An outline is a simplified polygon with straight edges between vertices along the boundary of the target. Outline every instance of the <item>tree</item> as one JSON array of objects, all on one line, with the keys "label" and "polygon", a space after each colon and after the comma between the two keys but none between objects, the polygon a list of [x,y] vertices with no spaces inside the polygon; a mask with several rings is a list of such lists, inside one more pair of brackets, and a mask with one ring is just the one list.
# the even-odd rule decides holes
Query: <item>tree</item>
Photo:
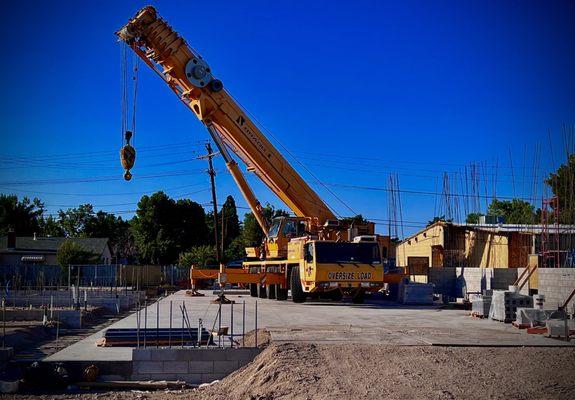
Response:
[{"label": "tree", "polygon": [[[504,218],[504,222],[508,224],[532,224],[539,220],[536,213],[535,208],[531,203],[519,199],[507,200],[501,200],[493,199],[490,204],[487,211],[488,215],[500,216]],[[467,215],[466,222],[468,223],[475,224],[479,223],[479,217],[483,215],[475,212]]]},{"label": "tree", "polygon": [[488,214],[491,215],[503,216],[505,223],[512,224],[533,224],[536,220],[535,210],[533,205],[523,200],[517,199],[501,201],[494,198],[488,208]]},{"label": "tree", "polygon": [[31,236],[35,233],[40,234],[40,223],[44,210],[44,206],[39,199],[35,198],[31,201],[26,197],[19,201],[17,195],[6,195],[2,194],[0,197],[0,236],[5,236],[9,230],[13,230],[18,236]]},{"label": "tree", "polygon": [[[243,239],[245,246],[250,247],[259,246],[262,242],[264,235],[256,219],[254,214],[250,212],[245,214],[243,228]],[[276,209],[268,203],[263,209],[264,217],[269,226],[274,218],[282,216],[290,216],[287,211],[280,209]]]},{"label": "tree", "polygon": [[89,251],[79,244],[71,240],[65,240],[60,246],[57,252],[57,260],[59,265],[64,269],[71,265],[80,264],[88,264],[93,263],[97,261],[97,255],[96,255]]},{"label": "tree", "polygon": [[209,245],[201,245],[192,247],[188,252],[180,253],[178,262],[179,266],[184,267],[189,267],[193,264],[202,267],[208,265],[213,265],[217,263],[214,256],[214,247]]},{"label": "tree", "polygon": [[476,213],[471,213],[467,215],[466,219],[466,223],[469,224],[478,224],[479,222],[479,217],[483,215],[484,214]]},{"label": "tree", "polygon": [[437,216],[435,217],[427,223],[426,227],[428,227],[438,222],[452,222],[452,219],[446,219],[444,214],[441,216]]},{"label": "tree", "polygon": [[43,217],[40,221],[40,231],[42,236],[49,237],[60,237],[65,236],[64,230],[61,227],[58,221],[50,215],[45,218]]},{"label": "tree", "polygon": [[176,262],[180,253],[188,250],[192,247],[206,243],[207,228],[203,208],[198,204],[189,200],[180,200],[176,202],[161,191],[149,196],[143,196],[138,204],[138,209],[131,223],[135,242],[143,261],[158,264],[170,264]]},{"label": "tree", "polygon": [[235,202],[234,198],[230,195],[228,195],[225,202],[222,206],[222,210],[220,214],[219,218],[224,234],[224,249],[227,249],[231,244],[240,234],[240,224],[238,216]]},{"label": "tree", "polygon": [[551,173],[545,182],[551,189],[554,195],[558,197],[559,203],[559,219],[562,224],[575,224],[575,154],[569,154],[567,163],[560,166],[555,173]]},{"label": "tree", "polygon": [[90,204],[82,204],[75,208],[70,208],[66,211],[60,210],[58,212],[59,218],[58,222],[66,237],[85,237],[86,227],[89,225],[94,213],[93,206]]}]

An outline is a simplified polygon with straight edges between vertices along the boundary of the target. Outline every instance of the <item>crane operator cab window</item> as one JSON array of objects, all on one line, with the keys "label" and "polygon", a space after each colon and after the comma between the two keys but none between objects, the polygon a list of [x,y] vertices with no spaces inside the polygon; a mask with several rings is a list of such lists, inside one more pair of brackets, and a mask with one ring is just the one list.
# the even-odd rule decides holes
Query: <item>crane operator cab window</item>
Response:
[{"label": "crane operator cab window", "polygon": [[307,243],[304,247],[304,258],[306,262],[311,263],[313,262],[314,258],[314,248],[313,243]]},{"label": "crane operator cab window", "polygon": [[280,231],[283,237],[290,238],[300,237],[306,235],[305,228],[306,230],[305,222],[292,219],[284,218],[275,218],[269,230],[268,236],[273,238],[277,237]]}]

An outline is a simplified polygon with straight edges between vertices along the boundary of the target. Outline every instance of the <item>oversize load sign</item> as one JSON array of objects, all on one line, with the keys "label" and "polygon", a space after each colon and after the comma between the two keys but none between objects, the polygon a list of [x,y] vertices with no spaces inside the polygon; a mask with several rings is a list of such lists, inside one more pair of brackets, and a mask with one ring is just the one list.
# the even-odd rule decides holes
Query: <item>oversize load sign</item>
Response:
[{"label": "oversize load sign", "polygon": [[368,280],[372,278],[372,272],[328,272],[328,280],[343,281]]}]

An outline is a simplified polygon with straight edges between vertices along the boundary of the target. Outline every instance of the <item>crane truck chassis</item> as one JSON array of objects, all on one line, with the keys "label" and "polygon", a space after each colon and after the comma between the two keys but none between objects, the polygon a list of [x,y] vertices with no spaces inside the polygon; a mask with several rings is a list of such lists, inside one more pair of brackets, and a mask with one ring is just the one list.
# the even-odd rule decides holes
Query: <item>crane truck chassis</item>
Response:
[{"label": "crane truck chassis", "polygon": [[[115,33],[128,46],[156,73],[205,126],[223,158],[229,171],[254,215],[265,236],[262,248],[246,248],[247,259],[240,269],[220,267],[219,271],[192,267],[190,274],[192,284],[199,279],[217,278],[220,283],[249,284],[251,295],[286,300],[290,289],[293,302],[304,302],[309,294],[323,294],[339,300],[344,292],[351,295],[355,302],[362,302],[364,293],[378,291],[387,283],[397,283],[404,277],[402,273],[384,273],[384,253],[389,254],[389,237],[376,236],[373,222],[338,220],[327,205],[271,143],[238,103],[224,88],[223,83],[215,77],[207,62],[196,52],[159,16],[153,7],[147,6],[142,9],[123,27]],[[270,226],[264,217],[263,209],[230,152],[231,151],[247,166],[247,170],[256,174],[270,190],[291,209],[295,216],[275,218]],[[126,144],[120,152],[126,180],[130,180],[132,175],[129,171],[135,160],[135,149],[128,143],[132,132],[126,131]]]}]

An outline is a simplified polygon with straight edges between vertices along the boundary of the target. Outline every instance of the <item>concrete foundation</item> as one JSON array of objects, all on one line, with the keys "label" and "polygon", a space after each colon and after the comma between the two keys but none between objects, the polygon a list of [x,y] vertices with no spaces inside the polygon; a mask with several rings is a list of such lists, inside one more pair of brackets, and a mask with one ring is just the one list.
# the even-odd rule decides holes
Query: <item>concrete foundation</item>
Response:
[{"label": "concrete foundation", "polygon": [[[93,307],[101,307],[112,313],[132,308],[138,301],[145,299],[145,292],[142,291],[138,292],[118,292],[106,290],[93,290],[89,289],[85,290],[81,288],[79,292],[80,304],[84,307],[84,299],[86,295],[87,305]],[[54,307],[70,307],[74,302],[72,291],[45,290],[47,291],[12,291],[6,298],[6,305],[14,307],[27,307],[31,305],[33,307],[50,306],[51,303]]]},{"label": "concrete foundation", "polygon": [[261,350],[257,348],[241,348],[209,349],[195,348],[189,349],[183,348],[143,348],[133,350],[132,357],[132,371],[131,380],[182,380],[190,384],[196,384],[207,383],[221,379],[250,362],[258,355]]},{"label": "concrete foundation", "polygon": [[[72,328],[82,328],[82,318],[84,311],[82,310],[65,309],[59,310],[57,309],[53,311],[53,317],[51,319],[48,310],[46,314],[48,318],[62,323],[65,327]],[[5,312],[5,317],[7,321],[43,321],[45,310],[41,309],[7,309]]]}]

